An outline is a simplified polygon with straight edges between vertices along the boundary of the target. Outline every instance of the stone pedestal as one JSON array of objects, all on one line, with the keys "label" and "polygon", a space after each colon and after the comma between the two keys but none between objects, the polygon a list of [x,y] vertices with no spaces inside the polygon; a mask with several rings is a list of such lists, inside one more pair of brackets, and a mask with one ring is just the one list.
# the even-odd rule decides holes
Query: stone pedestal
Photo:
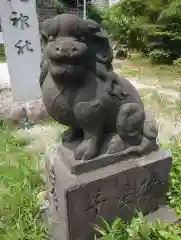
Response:
[{"label": "stone pedestal", "polygon": [[124,220],[129,220],[134,216],[137,211],[142,211],[144,215],[154,211],[165,205],[166,195],[168,188],[169,176],[172,160],[170,153],[164,150],[160,149],[142,157],[135,158],[113,163],[111,165],[85,172],[78,175],[72,174],[69,167],[64,163],[66,159],[62,160],[62,155],[57,147],[51,151],[48,151],[46,155],[46,170],[48,174],[49,182],[49,188],[52,194],[52,207],[49,213],[49,224],[50,228],[48,232],[52,234],[54,240],[92,240],[95,233],[92,225],[101,223],[100,217],[112,222],[117,216]]}]

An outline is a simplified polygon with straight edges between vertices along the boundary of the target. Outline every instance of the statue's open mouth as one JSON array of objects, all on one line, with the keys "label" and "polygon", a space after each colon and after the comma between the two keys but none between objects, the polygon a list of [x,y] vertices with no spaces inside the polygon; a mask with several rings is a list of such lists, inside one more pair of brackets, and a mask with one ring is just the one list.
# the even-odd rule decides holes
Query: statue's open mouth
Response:
[{"label": "statue's open mouth", "polygon": [[81,55],[83,56],[77,55],[79,56],[74,56],[68,55],[70,56],[66,55],[68,56],[60,56],[62,57],[58,56],[54,55],[55,56],[50,56],[49,58],[51,62],[60,66],[61,65],[78,65],[86,62],[85,61],[85,60],[87,56],[86,54]]},{"label": "statue's open mouth", "polygon": [[64,57],[60,58],[56,57],[58,58],[55,57],[49,58],[50,62],[54,65],[58,67],[58,66],[63,68],[66,67],[71,66],[69,67],[74,66],[85,64],[86,55],[82,55],[84,56],[72,57]]},{"label": "statue's open mouth", "polygon": [[71,64],[70,61],[67,63],[64,62],[60,64],[59,62],[51,61],[49,65],[49,70],[51,74],[54,78],[61,78],[62,83],[63,83],[65,79],[65,82],[67,82],[67,78],[71,80],[72,82],[72,77],[73,75],[75,79],[78,73],[79,76],[82,75],[82,71],[84,72],[83,68],[84,68],[83,64],[78,63],[78,62]]}]

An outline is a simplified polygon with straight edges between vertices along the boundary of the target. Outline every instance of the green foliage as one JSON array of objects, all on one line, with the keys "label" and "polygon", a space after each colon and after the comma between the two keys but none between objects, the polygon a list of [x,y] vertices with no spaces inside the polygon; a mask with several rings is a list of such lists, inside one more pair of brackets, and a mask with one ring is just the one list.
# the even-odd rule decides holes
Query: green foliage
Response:
[{"label": "green foliage", "polygon": [[[125,230],[127,226],[125,223],[124,223],[118,218],[114,221],[112,225],[111,225],[102,218],[102,227],[96,226],[94,226],[95,230],[100,234],[101,234],[102,238],[101,238],[102,240],[107,239],[115,240],[122,239],[127,239],[128,235],[128,234]],[[120,237],[121,235],[121,239]]]},{"label": "green foliage", "polygon": [[146,1],[138,0],[124,0],[115,6],[114,6],[103,15],[104,20],[104,24],[112,35],[113,39],[117,40],[122,44],[128,44],[129,47],[136,49],[144,54],[149,56],[153,62],[160,63],[172,63],[173,61],[181,56],[181,47],[180,49],[181,41],[181,0],[144,0]]},{"label": "green foliage", "polygon": [[181,73],[181,57],[175,60],[174,61],[173,63],[175,68],[177,72]]},{"label": "green foliage", "polygon": [[138,214],[138,217],[132,219],[131,223],[130,224],[126,224],[123,222],[118,218],[114,221],[112,225],[109,225],[105,220],[101,220],[103,221],[103,228],[95,226],[95,229],[101,236],[100,240],[132,240],[130,239],[137,240],[180,240],[181,238],[181,231],[179,227],[179,225],[173,226],[169,225],[165,223],[161,223],[158,219],[156,223],[157,224],[153,224],[148,222],[144,219],[142,214]]},{"label": "green foliage", "polygon": [[103,22],[102,21],[102,14],[100,10],[94,5],[90,4],[88,4],[87,7],[87,17],[96,21],[99,23]]},{"label": "green foliage", "polygon": [[3,44],[0,44],[0,58],[4,58],[5,56],[5,49]]},{"label": "green foliage", "polygon": [[25,239],[30,240],[42,240],[44,237],[44,230],[41,221],[38,217],[38,210],[37,199],[36,197],[40,190],[43,185],[38,166],[38,157],[33,153],[25,151],[23,147],[26,143],[26,141],[16,137],[12,135],[9,129],[7,129],[3,123],[0,127],[0,196],[0,240],[21,240]]},{"label": "green foliage", "polygon": [[149,56],[152,63],[161,63],[159,64],[169,63],[171,54],[171,52],[166,50],[160,49],[153,49],[155,50],[150,51]]},{"label": "green foliage", "polygon": [[168,195],[168,199],[170,203],[170,204],[176,211],[179,215],[181,218],[181,144],[178,140],[174,140],[172,144],[169,146],[170,150],[172,153],[173,159],[171,175],[171,180],[170,189]]}]

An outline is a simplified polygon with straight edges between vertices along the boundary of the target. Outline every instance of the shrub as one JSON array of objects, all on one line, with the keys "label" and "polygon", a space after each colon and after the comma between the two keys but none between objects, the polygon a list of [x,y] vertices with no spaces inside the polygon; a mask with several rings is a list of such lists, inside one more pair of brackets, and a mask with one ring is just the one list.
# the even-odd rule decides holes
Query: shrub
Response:
[{"label": "shrub", "polygon": [[5,49],[3,44],[0,44],[0,57],[3,57],[4,59],[5,55]]},{"label": "shrub", "polygon": [[150,57],[154,61],[163,63],[172,63],[173,61],[181,56],[181,47],[180,49],[181,41],[181,2],[178,0],[144,0],[146,1],[138,0],[123,0],[118,4],[114,6],[110,9],[103,15],[104,19],[103,23],[108,30],[111,34],[113,39],[123,44],[128,44],[128,46],[142,52]]},{"label": "shrub", "polygon": [[150,58],[152,63],[169,63],[171,56],[171,51],[167,51],[162,49],[156,49],[152,50],[149,54]]},{"label": "shrub", "polygon": [[177,72],[181,73],[181,57],[177,59],[173,62],[175,68]]},{"label": "shrub", "polygon": [[168,195],[168,199],[170,204],[176,211],[179,215],[181,218],[181,142],[177,141],[179,140],[174,140],[172,144],[169,147],[173,157],[172,169],[170,177],[171,179],[170,189]]},{"label": "shrub", "polygon": [[95,226],[95,230],[102,236],[99,240],[132,240],[130,239],[137,240],[179,240],[181,237],[181,229],[180,231],[179,225],[173,226],[163,223],[161,223],[158,219],[155,225],[148,222],[144,219],[142,214],[139,214],[138,217],[134,218],[133,219],[130,224],[126,224],[123,222],[118,218],[114,221],[112,225],[109,225],[104,219],[103,222],[103,226],[102,228]]},{"label": "shrub", "polygon": [[88,4],[87,7],[87,17],[96,21],[99,23],[103,22],[102,21],[102,16],[101,12],[96,6],[92,4]]}]

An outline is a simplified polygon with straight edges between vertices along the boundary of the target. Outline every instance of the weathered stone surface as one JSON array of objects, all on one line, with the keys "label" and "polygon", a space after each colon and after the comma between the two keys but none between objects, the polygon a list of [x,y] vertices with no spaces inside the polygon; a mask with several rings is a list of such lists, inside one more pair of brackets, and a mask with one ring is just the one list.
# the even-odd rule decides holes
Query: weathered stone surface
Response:
[{"label": "weathered stone surface", "polygon": [[27,102],[25,105],[27,116],[28,121],[35,123],[38,121],[49,117],[50,118],[41,99],[37,100],[35,100]]},{"label": "weathered stone surface", "polygon": [[27,122],[35,123],[39,121],[50,117],[47,112],[45,108],[41,98],[37,100],[27,101],[28,102],[18,101],[14,101],[11,89],[2,89],[2,91],[0,95],[0,120],[2,120],[6,121],[11,124],[19,124],[22,122],[29,121]]},{"label": "weathered stone surface", "polygon": [[146,216],[145,217],[146,220],[150,222],[156,223],[157,220],[159,219],[159,220],[168,224],[168,223],[170,224],[177,223],[179,220],[176,214],[173,209],[172,209],[167,205],[161,207],[160,208],[152,213],[151,213]]},{"label": "weathered stone surface", "polygon": [[46,170],[48,174],[49,184],[49,188],[52,194],[52,206],[49,220],[50,232],[54,237],[55,240],[88,240],[93,239],[94,230],[91,224],[100,224],[100,216],[111,222],[118,216],[125,220],[128,220],[133,217],[136,211],[142,211],[145,215],[154,211],[165,204],[166,194],[168,186],[171,163],[171,156],[167,151],[159,150],[140,158],[131,159],[110,165],[106,167],[78,175],[71,174],[66,166],[62,162],[56,148],[46,154]]},{"label": "weathered stone surface", "polygon": [[[115,154],[107,153],[107,144],[105,144],[100,151],[101,154],[99,156],[88,161],[79,161],[74,158],[74,152],[78,144],[80,144],[80,141],[74,141],[74,144],[72,143],[61,144],[59,145],[57,154],[63,163],[69,168],[70,172],[76,174],[80,174],[84,172],[88,172],[98,168],[107,166],[114,163],[119,162],[124,160],[133,159],[137,156],[138,157],[140,157],[143,153],[144,152],[140,153],[137,151],[137,147],[135,147],[135,151],[134,152],[132,147],[130,152],[129,153],[129,149],[119,152]],[[144,153],[145,154],[150,153],[150,151],[154,151],[158,149],[158,145],[157,145],[155,140],[152,140],[151,144],[150,144],[149,148],[145,148]],[[110,136],[108,140],[104,143],[112,141],[112,137]]]}]

